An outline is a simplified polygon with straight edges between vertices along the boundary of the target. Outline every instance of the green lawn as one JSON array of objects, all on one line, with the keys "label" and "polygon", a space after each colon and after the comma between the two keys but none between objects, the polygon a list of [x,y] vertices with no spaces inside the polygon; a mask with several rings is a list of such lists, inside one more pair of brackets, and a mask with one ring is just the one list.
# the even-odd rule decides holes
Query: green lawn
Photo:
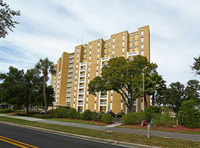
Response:
[{"label": "green lawn", "polygon": [[72,120],[65,118],[51,118],[47,120],[59,121],[64,122],[76,123],[81,124],[95,125],[102,126],[104,125],[100,124],[93,122],[92,122],[81,120],[76,119],[78,120]]},{"label": "green lawn", "polygon": [[[151,128],[152,131],[160,131],[167,132],[180,133],[191,134],[200,135],[200,131],[173,131],[158,129],[153,129]],[[130,127],[126,126],[128,127],[124,126],[118,126],[116,127],[123,128],[136,129],[144,130],[148,130],[147,129],[132,127]]]},{"label": "green lawn", "polygon": [[58,125],[54,125],[50,124],[40,123],[18,119],[11,118],[7,117],[0,117],[0,121],[10,122],[19,124],[32,126],[37,127],[54,130],[59,131],[76,134],[94,137],[102,138],[106,139],[110,139],[120,141],[130,142],[135,143],[148,145],[153,146],[165,147],[176,148],[200,148],[200,142],[186,140],[171,138],[169,138],[158,137],[152,136],[149,140],[146,136],[134,134],[119,133],[113,132],[108,132],[96,130],[90,130],[82,128],[72,127]]}]

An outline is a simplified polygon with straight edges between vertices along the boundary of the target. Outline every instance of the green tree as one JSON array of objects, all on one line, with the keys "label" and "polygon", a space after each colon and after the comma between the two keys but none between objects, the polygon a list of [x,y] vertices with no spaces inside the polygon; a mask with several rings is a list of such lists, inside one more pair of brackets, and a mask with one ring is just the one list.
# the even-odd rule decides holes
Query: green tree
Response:
[{"label": "green tree", "polygon": [[5,74],[1,73],[0,76],[0,80],[3,82],[0,85],[0,101],[5,103],[12,104],[16,104],[18,106],[22,106],[24,103],[22,99],[21,98],[23,97],[24,93],[23,87],[24,77],[24,71],[22,70],[18,70],[18,69],[13,67],[9,67],[9,72]]},{"label": "green tree", "polygon": [[189,128],[199,128],[200,126],[200,112],[196,109],[195,108],[197,104],[196,104],[194,100],[186,100],[188,101],[183,101],[178,115],[179,119],[179,122],[183,125]]},{"label": "green tree", "polygon": [[[143,94],[142,85],[142,74],[144,70],[144,74],[146,78],[147,77],[152,73],[156,71],[155,70],[157,67],[157,65],[153,63],[149,63],[146,57],[144,57],[139,55],[135,57],[133,61],[123,58],[125,57],[114,58],[109,60],[107,65],[102,68],[101,78],[100,76],[96,77],[91,81],[90,81],[88,90],[90,94],[95,94],[98,92],[103,92],[112,90],[120,94],[127,107],[130,113],[131,111],[132,113],[133,105],[134,101],[138,98]],[[128,91],[128,94],[125,92]]]},{"label": "green tree", "polygon": [[[163,79],[161,75],[160,75],[156,72],[153,73],[147,77],[145,79],[145,94],[153,96],[152,97],[152,106],[154,106],[155,102],[155,95],[163,90],[167,89],[166,88],[166,81],[164,80]],[[146,98],[146,95],[145,96]]]},{"label": "green tree", "polygon": [[200,76],[200,56],[196,58],[194,58],[195,62],[193,63],[192,70],[194,70],[198,76],[199,74]]},{"label": "green tree", "polygon": [[199,95],[200,89],[200,84],[198,80],[189,80],[187,83],[187,85],[185,89],[185,100],[190,100],[190,99],[195,101],[197,105],[200,105],[200,93]]},{"label": "green tree", "polygon": [[19,23],[15,21],[13,21],[13,16],[20,16],[20,11],[15,11],[9,8],[9,4],[8,6],[7,4],[2,1],[4,0],[0,0],[0,38],[5,38],[6,35],[8,35],[8,30],[13,31],[12,28],[14,28],[16,23],[17,24]]},{"label": "green tree", "polygon": [[27,111],[27,115],[29,112],[29,107],[35,103],[35,98],[37,97],[39,89],[39,87],[42,81],[38,71],[35,69],[30,69],[25,73],[24,78],[23,85],[24,95],[21,99],[23,100],[24,104],[24,106],[28,109],[26,109]]},{"label": "green tree", "polygon": [[56,70],[53,68],[55,67],[53,63],[54,62],[49,61],[49,59],[47,58],[43,59],[40,59],[38,63],[36,64],[35,68],[41,72],[43,76],[44,80],[43,78],[43,93],[45,108],[45,112],[47,115],[47,107],[46,92],[46,83],[48,76],[49,73],[54,74],[56,73]]},{"label": "green tree", "polygon": [[41,79],[38,72],[34,69],[27,70],[27,71],[25,74],[23,70],[18,70],[17,68],[11,67],[9,68],[9,72],[5,74],[0,74],[0,78],[2,81],[2,83],[0,85],[0,102],[8,103],[19,107],[19,108],[23,106],[26,107],[27,114],[28,114],[30,106],[35,102],[35,98],[38,94],[38,86],[40,85],[41,81]]},{"label": "green tree", "polygon": [[[43,96],[43,85],[44,84],[40,85],[34,101],[34,105],[38,106],[42,106],[45,107],[44,97]],[[52,105],[54,100],[55,100],[54,97],[54,91],[52,87],[53,86],[46,86],[45,91],[46,89],[45,93],[46,91],[46,102],[47,106],[51,106]]]},{"label": "green tree", "polygon": [[172,83],[168,86],[170,87],[166,89],[164,95],[164,99],[162,103],[165,105],[168,105],[175,113],[179,113],[178,112],[181,106],[181,104],[185,99],[184,93],[185,89],[185,86],[179,82],[175,82],[177,83]]}]

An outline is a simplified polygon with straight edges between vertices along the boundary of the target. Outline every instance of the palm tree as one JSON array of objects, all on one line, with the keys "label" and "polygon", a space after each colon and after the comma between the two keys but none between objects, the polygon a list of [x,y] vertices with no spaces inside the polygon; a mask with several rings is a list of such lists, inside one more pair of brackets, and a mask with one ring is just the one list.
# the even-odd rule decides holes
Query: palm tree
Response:
[{"label": "palm tree", "polygon": [[56,73],[55,66],[53,63],[54,62],[49,61],[49,59],[47,58],[45,59],[40,59],[39,61],[35,66],[36,69],[40,71],[41,74],[42,72],[43,76],[43,80],[44,78],[43,85],[43,94],[44,98],[45,110],[46,115],[47,113],[47,107],[46,92],[46,83],[48,75],[48,73],[51,73],[52,75]]},{"label": "palm tree", "polygon": [[146,94],[151,95],[152,95],[152,106],[154,106],[155,102],[155,95],[157,92],[158,91],[162,90],[166,88],[166,83],[165,85],[166,81],[164,80],[163,79],[161,75],[160,75],[156,72],[157,73],[153,73],[153,74],[146,78],[145,83],[146,83],[145,86],[145,90]]}]

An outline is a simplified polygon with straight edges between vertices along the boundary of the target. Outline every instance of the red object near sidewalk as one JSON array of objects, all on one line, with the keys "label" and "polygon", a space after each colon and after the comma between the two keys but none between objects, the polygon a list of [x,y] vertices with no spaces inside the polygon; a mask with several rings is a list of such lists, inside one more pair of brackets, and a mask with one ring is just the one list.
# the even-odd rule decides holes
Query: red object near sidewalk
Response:
[{"label": "red object near sidewalk", "polygon": [[141,125],[142,126],[146,125],[147,124],[146,120],[142,120]]}]

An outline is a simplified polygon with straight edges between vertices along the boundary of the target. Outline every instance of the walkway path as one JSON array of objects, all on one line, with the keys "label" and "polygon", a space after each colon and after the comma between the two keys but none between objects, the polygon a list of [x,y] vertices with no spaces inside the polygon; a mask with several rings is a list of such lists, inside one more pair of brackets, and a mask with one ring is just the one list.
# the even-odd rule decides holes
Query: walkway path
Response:
[{"label": "walkway path", "polygon": [[[72,123],[64,122],[54,121],[42,119],[34,118],[30,117],[18,116],[14,116],[10,115],[0,114],[0,116],[15,118],[20,119],[31,121],[33,121],[43,123],[59,125],[69,126],[76,127],[91,129],[101,130],[105,131],[114,132],[127,133],[131,133],[143,135],[147,135],[147,131],[145,130],[136,129],[120,128],[115,127],[111,126],[102,126],[90,125],[82,124]],[[150,134],[152,136],[156,136],[170,138],[175,138],[189,140],[195,141],[199,141],[200,143],[200,135],[187,134],[181,133],[164,132],[160,131],[151,131]]]}]

